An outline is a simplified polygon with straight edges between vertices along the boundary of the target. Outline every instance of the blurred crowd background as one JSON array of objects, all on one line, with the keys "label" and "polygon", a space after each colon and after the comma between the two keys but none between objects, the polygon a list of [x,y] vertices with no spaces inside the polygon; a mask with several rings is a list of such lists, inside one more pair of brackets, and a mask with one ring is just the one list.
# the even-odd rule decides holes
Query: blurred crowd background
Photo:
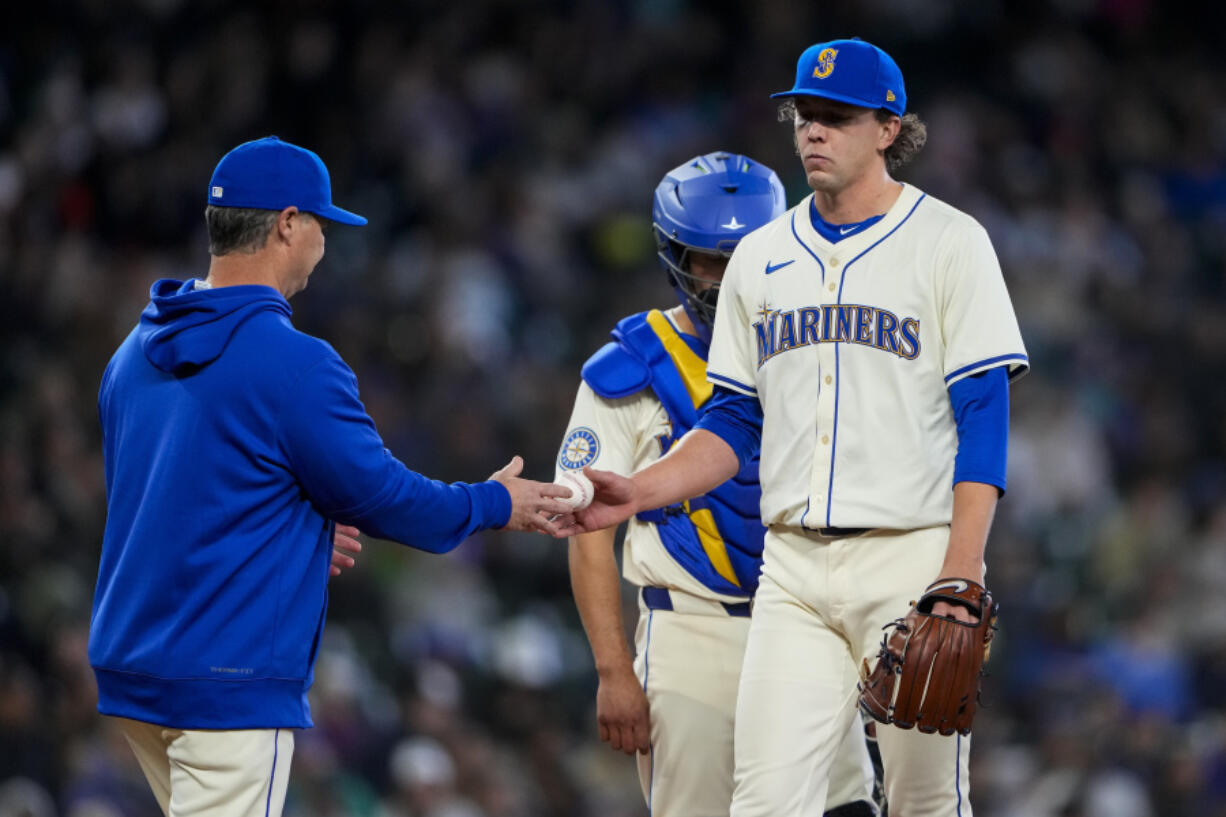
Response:
[{"label": "blurred crowd background", "polygon": [[[790,87],[799,51],[815,41],[856,34],[887,48],[904,68],[911,108],[929,123],[929,145],[901,177],[975,215],[993,235],[1034,365],[1014,387],[1009,486],[988,550],[989,581],[1002,603],[1002,622],[974,738],[974,809],[986,817],[1204,817],[1226,814],[1226,94],[1223,34],[1211,3],[1146,0],[858,0],[854,2],[635,0],[371,0],[244,3],[233,0],[50,0],[6,5],[0,26],[0,817],[142,817],[159,813],[125,744],[99,715],[84,645],[105,513],[96,392],[108,355],[135,322],[155,278],[203,276],[208,261],[202,214],[207,180],[218,157],[237,143],[272,133],[316,150],[330,166],[337,203],[369,216],[369,227],[332,229],[325,259],[293,306],[298,327],[331,341],[358,374],[363,398],[393,452],[414,469],[444,479],[480,480],[520,452],[532,477],[549,478],[583,362],[623,314],[672,302],[649,233],[650,195],[661,174],[693,155],[720,148],[745,153],[777,169],[795,203],[808,188],[768,93]],[[332,581],[330,619],[312,696],[317,728],[299,734],[286,813],[291,817],[624,817],[645,814],[631,760],[596,740],[593,665],[569,593],[564,544],[529,535],[481,534],[443,558],[370,542],[357,567]]]}]

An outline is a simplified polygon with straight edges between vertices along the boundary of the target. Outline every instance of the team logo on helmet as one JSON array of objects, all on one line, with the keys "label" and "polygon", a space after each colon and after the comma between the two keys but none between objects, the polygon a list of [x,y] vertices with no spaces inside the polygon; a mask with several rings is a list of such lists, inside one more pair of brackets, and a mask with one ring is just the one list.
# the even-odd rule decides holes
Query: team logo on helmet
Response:
[{"label": "team logo on helmet", "polygon": [[569,433],[562,444],[558,462],[561,468],[565,470],[577,470],[593,462],[599,453],[600,446],[598,438],[594,431],[586,427],[578,427]]},{"label": "team logo on helmet", "polygon": [[819,53],[818,58],[818,63],[813,72],[813,77],[818,78],[826,78],[833,72],[835,65],[835,59],[839,50],[832,48],[826,48]]}]

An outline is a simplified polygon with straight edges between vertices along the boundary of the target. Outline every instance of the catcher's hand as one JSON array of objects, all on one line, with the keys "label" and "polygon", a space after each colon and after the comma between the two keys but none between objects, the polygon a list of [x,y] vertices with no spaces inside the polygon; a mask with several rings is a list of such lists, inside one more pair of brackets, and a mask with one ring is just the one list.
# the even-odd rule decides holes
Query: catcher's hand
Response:
[{"label": "catcher's hand", "polygon": [[[970,580],[945,578],[933,583],[905,617],[887,625],[876,665],[871,671],[864,660],[859,700],[861,708],[878,721],[908,729],[916,726],[922,733],[969,734],[978,701],[980,677],[996,627],[997,606],[986,588]],[[965,607],[973,616],[967,623],[952,616],[934,615],[933,606],[939,602]]]}]

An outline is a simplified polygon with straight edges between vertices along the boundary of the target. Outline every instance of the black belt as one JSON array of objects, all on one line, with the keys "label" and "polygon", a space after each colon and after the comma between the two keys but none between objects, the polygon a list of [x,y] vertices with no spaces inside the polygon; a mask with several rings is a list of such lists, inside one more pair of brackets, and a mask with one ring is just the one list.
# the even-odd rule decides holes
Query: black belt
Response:
[{"label": "black belt", "polygon": [[[642,598],[647,609],[673,611],[674,607],[670,593],[667,588],[652,586],[642,587]],[[751,617],[751,602],[734,603],[718,602],[730,616],[739,617]]]},{"label": "black belt", "polygon": [[836,538],[857,536],[873,530],[873,528],[864,527],[860,528],[832,527],[824,527],[816,530],[822,537]]}]

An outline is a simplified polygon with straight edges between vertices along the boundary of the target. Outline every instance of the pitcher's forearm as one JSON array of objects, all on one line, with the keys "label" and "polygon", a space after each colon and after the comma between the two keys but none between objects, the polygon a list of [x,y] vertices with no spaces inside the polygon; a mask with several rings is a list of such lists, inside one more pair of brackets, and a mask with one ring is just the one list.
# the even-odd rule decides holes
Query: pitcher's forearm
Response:
[{"label": "pitcher's forearm", "polygon": [[735,475],[739,469],[739,461],[733,448],[717,435],[704,429],[694,429],[683,436],[663,458],[633,475],[637,504],[640,510],[659,508],[701,495],[720,485]]},{"label": "pitcher's forearm", "polygon": [[981,581],[987,540],[1000,492],[994,485],[968,481],[957,483],[954,487],[954,502],[949,543],[940,577],[958,577]]}]

